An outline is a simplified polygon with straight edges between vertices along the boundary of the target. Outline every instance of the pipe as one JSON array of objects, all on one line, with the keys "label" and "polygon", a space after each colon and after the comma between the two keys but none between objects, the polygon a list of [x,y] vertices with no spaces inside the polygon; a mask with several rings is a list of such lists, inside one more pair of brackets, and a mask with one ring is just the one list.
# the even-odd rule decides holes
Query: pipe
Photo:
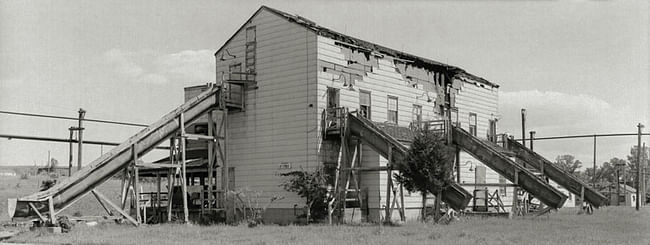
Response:
[{"label": "pipe", "polygon": [[[77,140],[73,139],[68,139],[56,138],[36,136],[14,135],[8,134],[0,134],[0,138],[6,138],[10,140],[14,139],[42,141],[51,142],[73,143],[77,143]],[[98,145],[103,145],[116,146],[120,144],[118,143],[102,141],[92,141],[86,140],[83,144]],[[169,150],[169,147],[159,146],[155,149]]]}]

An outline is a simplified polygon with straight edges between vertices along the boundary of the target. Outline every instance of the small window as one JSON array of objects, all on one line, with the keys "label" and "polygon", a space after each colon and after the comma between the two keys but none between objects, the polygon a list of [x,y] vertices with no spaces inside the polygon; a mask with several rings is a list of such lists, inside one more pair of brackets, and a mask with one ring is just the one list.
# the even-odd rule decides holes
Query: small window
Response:
[{"label": "small window", "polygon": [[255,26],[251,26],[246,29],[246,42],[248,43],[257,41],[256,40],[256,30]]},{"label": "small window", "polygon": [[359,96],[359,102],[360,106],[359,111],[359,116],[360,116],[367,119],[371,119],[371,96],[370,92],[366,91],[360,91]]},{"label": "small window", "polygon": [[388,122],[390,123],[397,124],[398,120],[398,97],[388,96]]},{"label": "small window", "polygon": [[469,116],[469,133],[474,136],[478,135],[477,134],[477,115],[474,113],[470,113]]},{"label": "small window", "polygon": [[413,109],[412,113],[413,117],[413,122],[418,124],[419,125],[422,120],[422,106],[420,105],[413,105]]}]

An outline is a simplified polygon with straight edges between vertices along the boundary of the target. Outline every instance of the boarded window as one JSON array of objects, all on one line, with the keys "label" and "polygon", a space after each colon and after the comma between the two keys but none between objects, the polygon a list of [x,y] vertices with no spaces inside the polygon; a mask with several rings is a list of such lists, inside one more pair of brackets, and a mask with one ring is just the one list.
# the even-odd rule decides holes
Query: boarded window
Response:
[{"label": "boarded window", "polygon": [[228,190],[234,190],[235,188],[235,167],[228,167]]},{"label": "boarded window", "polygon": [[475,183],[478,184],[485,184],[486,182],[486,167],[481,165],[480,166],[476,166],[475,171]]},{"label": "boarded window", "polygon": [[397,124],[398,120],[398,97],[388,96],[388,107],[387,105],[388,111],[388,122],[390,123]]},{"label": "boarded window", "polygon": [[[459,117],[458,110],[457,108],[452,108],[450,111],[451,116],[450,114],[451,120],[453,125],[457,127],[460,127]],[[441,110],[444,110],[444,108],[441,108]]]},{"label": "boarded window", "polygon": [[413,122],[419,125],[422,120],[422,106],[418,105],[413,105],[413,109],[412,113],[413,117]]},{"label": "boarded window", "polygon": [[246,61],[245,61],[247,73],[251,73],[255,72],[256,66],[255,57],[256,59],[256,31],[255,26],[251,26],[253,27],[248,27],[246,30],[246,46],[245,55]]},{"label": "boarded window", "polygon": [[505,185],[506,184],[506,180],[503,176],[499,175],[499,184],[502,186],[499,186],[499,195],[504,197],[507,196],[507,189]]},{"label": "boarded window", "polygon": [[371,96],[370,92],[366,91],[360,91],[359,96],[359,102],[360,106],[359,111],[359,116],[363,117],[367,119],[371,119]]},{"label": "boarded window", "polygon": [[477,115],[474,113],[470,113],[469,116],[469,133],[474,136],[478,135],[477,134]]}]

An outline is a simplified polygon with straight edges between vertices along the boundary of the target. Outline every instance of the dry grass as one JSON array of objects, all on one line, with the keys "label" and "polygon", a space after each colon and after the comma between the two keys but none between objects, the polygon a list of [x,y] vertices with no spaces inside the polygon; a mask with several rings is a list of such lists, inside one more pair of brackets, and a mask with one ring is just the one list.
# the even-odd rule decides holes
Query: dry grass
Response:
[{"label": "dry grass", "polygon": [[278,226],[272,225],[250,228],[243,226],[207,226],[171,224],[146,226],[135,228],[127,225],[103,224],[91,228],[79,223],[72,232],[65,234],[44,234],[28,232],[13,238],[9,242],[92,244],[177,244],[181,243],[194,244],[650,244],[650,237],[647,233],[649,228],[650,208],[637,213],[632,208],[604,208],[591,215],[575,215],[575,209],[566,210],[543,217],[533,218],[522,218],[510,220],[502,218],[480,218],[466,219],[447,225],[435,225],[416,223],[409,223],[400,227],[380,227],[375,225],[359,226],[344,225],[331,227],[322,225],[302,226]]},{"label": "dry grass", "polygon": [[[448,225],[436,225],[416,223],[409,223],[400,227],[382,227],[375,225],[344,225],[331,227],[322,225],[300,226],[280,226],[270,225],[251,228],[244,226],[227,226],[223,225],[207,226],[171,224],[136,227],[106,223],[91,227],[79,222],[69,234],[45,234],[34,232],[25,232],[13,238],[8,242],[21,242],[57,244],[175,244],[183,243],[192,244],[650,244],[650,236],[648,232],[650,225],[650,206],[638,213],[631,208],[619,207],[611,207],[597,210],[594,215],[576,215],[576,209],[567,209],[545,216],[534,218],[521,218],[510,220],[502,218],[480,218],[464,219]],[[10,180],[4,179],[0,181],[0,201],[4,220],[6,220],[6,198],[28,194],[37,189],[40,179],[32,178],[26,180],[14,179]],[[69,209],[68,214],[80,211],[84,215],[104,214],[102,210],[93,198],[87,197]],[[106,195],[116,199],[120,181],[110,181],[101,188]]]}]

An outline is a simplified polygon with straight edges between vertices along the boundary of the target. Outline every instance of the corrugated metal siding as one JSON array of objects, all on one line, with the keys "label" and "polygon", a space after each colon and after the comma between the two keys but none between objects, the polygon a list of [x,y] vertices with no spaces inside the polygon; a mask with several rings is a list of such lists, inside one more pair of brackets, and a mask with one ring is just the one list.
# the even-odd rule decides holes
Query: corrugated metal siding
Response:
[{"label": "corrugated metal siding", "polygon": [[[221,54],[217,54],[217,79],[220,80],[221,73],[228,71],[229,65],[239,63],[244,67],[245,47],[245,27],[256,26],[256,77],[258,89],[247,92],[246,111],[229,114],[229,136],[228,153],[230,167],[235,167],[236,188],[245,188],[262,192],[260,203],[265,203],[271,196],[278,195],[286,198],[273,204],[270,208],[291,208],[296,204],[303,206],[305,201],[293,193],[286,192],[279,186],[283,180],[280,173],[289,171],[312,168],[320,165],[317,158],[318,138],[317,121],[320,117],[315,107],[308,105],[316,103],[316,35],[302,27],[290,22],[264,10],[256,16],[238,33],[224,49],[237,58],[224,61],[220,60]],[[279,169],[280,163],[291,163],[291,169]]]}]

